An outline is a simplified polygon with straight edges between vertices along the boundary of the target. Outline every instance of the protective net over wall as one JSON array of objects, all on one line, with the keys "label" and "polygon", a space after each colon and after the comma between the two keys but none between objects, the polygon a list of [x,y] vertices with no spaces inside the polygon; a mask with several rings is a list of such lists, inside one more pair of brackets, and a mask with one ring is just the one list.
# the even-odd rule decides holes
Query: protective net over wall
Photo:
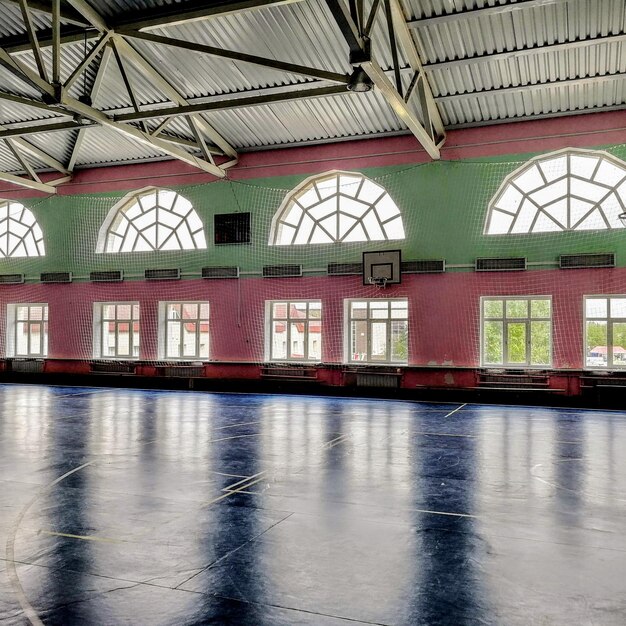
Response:
[{"label": "protective net over wall", "polygon": [[[147,187],[136,192],[53,197],[0,204],[0,273],[4,284],[0,285],[0,351],[7,357],[170,363],[335,363],[385,365],[593,368],[626,367],[626,231],[618,215],[626,211],[626,146],[599,151],[563,151],[534,159],[445,162],[248,181],[225,181],[166,189]],[[400,250],[403,264],[401,284],[368,284],[361,269],[362,252]]]}]

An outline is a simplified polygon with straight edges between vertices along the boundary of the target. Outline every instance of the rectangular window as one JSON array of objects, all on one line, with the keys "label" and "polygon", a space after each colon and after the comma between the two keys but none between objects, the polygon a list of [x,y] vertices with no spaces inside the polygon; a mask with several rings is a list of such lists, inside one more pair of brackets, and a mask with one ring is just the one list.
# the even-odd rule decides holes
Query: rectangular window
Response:
[{"label": "rectangular window", "polygon": [[7,309],[7,357],[47,357],[48,345],[48,304],[8,304]]},{"label": "rectangular window", "polygon": [[269,361],[321,361],[321,301],[267,301],[266,306],[267,332],[266,353]]},{"label": "rectangular window", "polygon": [[94,303],[94,357],[106,359],[137,359],[139,355],[140,333],[140,308],[138,302],[107,302],[105,303]]},{"label": "rectangular window", "polygon": [[368,300],[347,300],[345,305],[347,326],[346,333],[348,351],[346,360],[349,362],[388,363],[406,364],[408,360],[408,301],[404,299],[370,299]]},{"label": "rectangular window", "polygon": [[481,297],[481,332],[482,336],[481,365],[487,367],[497,366],[504,367],[545,367],[551,365],[551,298],[547,296],[533,297],[514,296],[510,297]]},{"label": "rectangular window", "polygon": [[160,316],[159,315],[161,344],[160,358],[179,360],[196,360],[209,358],[209,302],[161,302],[159,306]]},{"label": "rectangular window", "polygon": [[596,368],[626,368],[626,295],[616,295],[612,296],[586,296],[584,300],[585,311],[585,366]]}]

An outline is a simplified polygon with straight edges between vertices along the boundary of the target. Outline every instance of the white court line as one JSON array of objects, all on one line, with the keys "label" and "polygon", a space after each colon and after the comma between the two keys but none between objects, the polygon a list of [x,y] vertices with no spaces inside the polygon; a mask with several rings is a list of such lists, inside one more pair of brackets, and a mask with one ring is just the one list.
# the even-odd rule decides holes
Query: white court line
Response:
[{"label": "white court line", "polygon": [[455,409],[444,416],[444,418],[446,418],[450,416],[460,410],[466,406],[467,406],[467,403],[465,403]]},{"label": "white court line", "polygon": [[14,591],[25,615],[29,620],[33,626],[45,626],[27,598],[18,576],[15,560],[15,540],[20,525],[29,509],[35,504],[40,497],[50,490],[56,485],[71,475],[93,464],[93,461],[83,464],[67,472],[49,484],[41,488],[22,510],[16,519],[8,534],[6,546],[7,574]]}]

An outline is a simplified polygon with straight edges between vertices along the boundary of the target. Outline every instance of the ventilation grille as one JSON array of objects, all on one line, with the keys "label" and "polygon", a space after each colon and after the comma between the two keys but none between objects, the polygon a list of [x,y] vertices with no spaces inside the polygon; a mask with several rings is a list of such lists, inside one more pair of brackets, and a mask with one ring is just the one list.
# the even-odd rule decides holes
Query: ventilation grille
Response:
[{"label": "ventilation grille", "polygon": [[95,271],[90,273],[90,282],[119,282],[123,281],[123,270],[109,270],[107,271]]},{"label": "ventilation grille", "polygon": [[302,277],[302,265],[273,265],[271,266],[263,266],[263,277]]},{"label": "ventilation grille", "polygon": [[390,388],[399,388],[400,384],[400,375],[379,373],[357,373],[356,380],[357,387],[367,387]]},{"label": "ventilation grille", "polygon": [[515,271],[526,270],[526,257],[509,257],[507,258],[476,258],[475,269],[477,271]]},{"label": "ventilation grille", "polygon": [[214,266],[210,267],[202,267],[202,278],[209,279],[231,279],[239,277],[239,267],[235,266]]},{"label": "ventilation grille", "polygon": [[11,369],[13,372],[24,373],[42,373],[44,370],[44,360],[38,360],[31,359],[25,360],[17,359],[12,361],[11,365]]},{"label": "ventilation grille", "polygon": [[40,279],[42,283],[72,283],[72,276],[71,272],[45,272],[40,274]]},{"label": "ventilation grille", "polygon": [[0,274],[0,284],[20,284],[24,283],[24,274]]},{"label": "ventilation grille", "polygon": [[606,268],[615,267],[615,253],[595,253],[593,254],[583,254],[561,255],[559,260],[560,268],[563,269],[588,268]]},{"label": "ventilation grille", "polygon": [[204,377],[204,367],[200,366],[166,366],[162,368],[162,374],[167,377],[190,378]]},{"label": "ventilation grille", "polygon": [[440,273],[445,272],[445,260],[441,259],[442,260],[425,260],[407,261],[401,263],[401,269],[402,273]]},{"label": "ventilation grille", "polygon": [[127,363],[112,361],[101,361],[99,362],[92,362],[90,365],[90,370],[92,373],[113,374],[135,374],[136,365],[133,363]]},{"label": "ventilation grille", "polygon": [[327,269],[328,275],[338,276],[343,275],[361,275],[363,271],[362,263],[329,263]]},{"label": "ventilation grille", "polygon": [[180,269],[176,268],[174,269],[146,269],[144,273],[146,280],[176,280],[180,279]]}]

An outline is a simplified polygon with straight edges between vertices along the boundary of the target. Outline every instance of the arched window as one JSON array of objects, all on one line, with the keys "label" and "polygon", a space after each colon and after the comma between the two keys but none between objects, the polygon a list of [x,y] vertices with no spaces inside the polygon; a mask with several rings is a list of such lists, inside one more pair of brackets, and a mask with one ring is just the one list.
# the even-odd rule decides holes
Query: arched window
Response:
[{"label": "arched window", "polygon": [[120,252],[136,252],[164,250],[189,250],[206,248],[206,241],[202,222],[190,202],[182,196],[173,191],[153,188],[146,188],[127,196],[112,208],[100,229],[97,247],[97,252],[115,253]]},{"label": "arched window", "polygon": [[45,256],[45,251],[42,232],[33,213],[21,204],[13,201],[0,200],[0,258],[13,257],[28,257]]},{"label": "arched window", "polygon": [[626,163],[605,152],[567,149],[534,158],[508,176],[490,203],[484,234],[510,234],[578,230],[596,230],[624,228],[617,215],[626,211]]},{"label": "arched window", "polygon": [[384,188],[358,173],[342,172],[332,172],[307,179],[293,190],[285,199],[273,218],[269,245],[295,245],[340,242],[365,242],[403,239],[405,235],[400,211]]}]

